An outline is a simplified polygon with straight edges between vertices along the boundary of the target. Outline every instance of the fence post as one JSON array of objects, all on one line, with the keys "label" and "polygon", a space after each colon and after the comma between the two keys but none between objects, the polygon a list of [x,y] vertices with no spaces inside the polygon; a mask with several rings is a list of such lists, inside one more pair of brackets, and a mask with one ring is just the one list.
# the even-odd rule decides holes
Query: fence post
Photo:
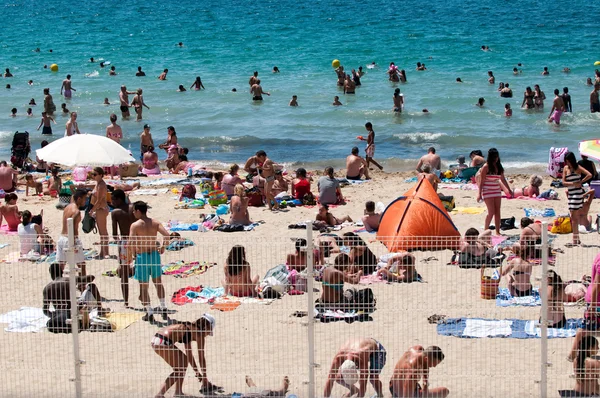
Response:
[{"label": "fence post", "polygon": [[315,398],[315,377],[314,373],[315,363],[314,325],[314,287],[314,258],[312,222],[310,221],[306,223],[307,237],[307,278],[308,322],[307,326],[308,338],[308,367],[309,376],[307,398]]},{"label": "fence post", "polygon": [[77,286],[76,281],[78,273],[78,269],[75,260],[75,246],[74,223],[72,218],[67,219],[68,233],[68,240],[67,261],[69,268],[69,278],[71,313],[71,326],[73,346],[74,374],[74,379],[76,398],[81,398],[82,394],[81,375],[81,361],[80,357],[78,333],[79,329],[79,314],[76,293]]},{"label": "fence post", "polygon": [[540,295],[542,304],[540,321],[541,337],[541,353],[540,357],[541,361],[540,378],[540,397],[547,397],[547,370],[549,365],[548,360],[548,318],[547,314],[548,310],[548,276],[548,252],[549,248],[548,239],[548,224],[545,220],[542,224],[542,243],[541,247],[542,253],[542,271],[540,289]]}]

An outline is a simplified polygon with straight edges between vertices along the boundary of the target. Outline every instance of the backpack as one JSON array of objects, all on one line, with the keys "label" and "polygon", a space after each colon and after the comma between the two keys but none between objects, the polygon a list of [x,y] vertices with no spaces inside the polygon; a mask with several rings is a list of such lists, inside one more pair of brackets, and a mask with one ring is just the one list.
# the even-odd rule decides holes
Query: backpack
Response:
[{"label": "backpack", "polygon": [[186,184],[183,188],[181,192],[180,200],[184,198],[195,199],[196,193],[196,188],[194,185],[190,184]]},{"label": "backpack", "polygon": [[90,207],[86,208],[82,222],[82,229],[85,234],[89,233],[95,230],[96,228],[96,221],[90,214],[89,208]]}]

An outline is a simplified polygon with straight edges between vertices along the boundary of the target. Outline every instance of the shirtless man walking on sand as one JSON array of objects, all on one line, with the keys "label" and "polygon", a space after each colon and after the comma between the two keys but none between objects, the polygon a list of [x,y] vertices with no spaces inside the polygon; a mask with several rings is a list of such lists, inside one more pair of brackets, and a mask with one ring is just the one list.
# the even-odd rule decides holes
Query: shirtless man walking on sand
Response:
[{"label": "shirtless man walking on sand", "polygon": [[120,109],[122,114],[122,119],[126,119],[130,117],[129,106],[129,102],[128,95],[131,94],[136,94],[136,92],[132,92],[128,91],[127,90],[125,85],[122,85],[119,94],[120,105]]},{"label": "shirtless man walking on sand", "polygon": [[133,211],[133,205],[127,204],[125,194],[123,190],[117,189],[112,192],[111,201],[114,208],[111,214],[113,240],[118,244],[118,259],[119,263],[117,271],[121,281],[121,290],[123,295],[125,307],[129,307],[129,288],[128,279],[133,276],[134,272],[128,261],[127,248],[127,240],[130,234],[130,227],[136,220]]},{"label": "shirtless man walking on sand", "polygon": [[62,96],[64,91],[64,97],[67,98],[71,98],[72,96],[72,91],[76,91],[71,85],[71,75],[67,75],[65,80],[63,80],[60,92]]},{"label": "shirtless man walking on sand", "polygon": [[57,252],[56,259],[63,271],[67,260],[67,250],[69,246],[68,229],[67,219],[71,218],[73,219],[75,240],[74,253],[74,258],[77,265],[80,269],[80,276],[86,276],[86,266],[83,247],[81,242],[78,237],[79,231],[79,226],[82,219],[80,208],[84,206],[87,198],[87,192],[83,190],[77,190],[73,195],[71,203],[64,208],[63,213],[61,236],[57,242]]},{"label": "shirtless man walking on sand", "polygon": [[432,172],[439,176],[440,169],[441,165],[441,160],[440,156],[436,154],[436,150],[434,147],[430,147],[427,154],[421,157],[417,165],[416,169],[419,173],[423,172],[423,164],[429,164],[432,168]]},{"label": "shirtless man walking on sand", "polygon": [[[167,320],[167,312],[164,287],[161,280],[162,268],[160,254],[164,253],[164,248],[168,244],[169,234],[160,222],[150,218],[147,215],[148,205],[142,201],[138,201],[133,204],[133,214],[137,220],[130,227],[130,232],[128,240],[128,248],[127,252],[128,258],[127,263],[130,264],[135,258],[135,278],[140,282],[140,301],[147,311],[142,320],[153,323],[153,309],[150,305],[149,286],[149,281],[151,277],[156,290],[160,305],[159,311],[162,315],[163,320]],[[158,233],[163,235],[163,240],[162,245],[157,246],[156,238]]]},{"label": "shirtless man walking on sand", "polygon": [[[378,397],[383,397],[383,392],[382,383],[378,378],[386,362],[386,350],[379,342],[371,338],[362,338],[360,339],[352,339],[346,342],[340,349],[333,359],[324,391],[323,397],[330,397],[334,386],[336,382],[350,391],[345,396],[353,396],[358,394],[358,397],[364,397],[366,392],[367,380],[371,383],[376,392]],[[359,387],[354,386],[358,381]]]},{"label": "shirtless man walking on sand", "polygon": [[265,95],[270,96],[270,93],[263,91],[262,87],[260,84],[260,79],[257,79],[254,85],[251,86],[250,91],[250,92],[253,96],[252,100],[257,101],[262,101],[263,99],[262,94],[267,94]]},{"label": "shirtless man walking on sand", "polygon": [[366,180],[370,179],[368,169],[368,165],[365,159],[359,156],[359,150],[356,146],[351,149],[351,155],[348,156],[346,160],[346,179],[351,180],[360,180],[364,174]]},{"label": "shirtless man walking on sand", "polygon": [[[430,389],[428,384],[429,374],[429,369],[435,367],[444,360],[444,355],[441,349],[436,346],[431,346],[424,350],[422,346],[414,346],[404,353],[400,360],[396,364],[392,378],[391,378],[389,387],[392,397],[435,397],[444,398],[449,395],[449,391],[446,387],[441,387]],[[422,378],[422,384],[418,383]]]}]

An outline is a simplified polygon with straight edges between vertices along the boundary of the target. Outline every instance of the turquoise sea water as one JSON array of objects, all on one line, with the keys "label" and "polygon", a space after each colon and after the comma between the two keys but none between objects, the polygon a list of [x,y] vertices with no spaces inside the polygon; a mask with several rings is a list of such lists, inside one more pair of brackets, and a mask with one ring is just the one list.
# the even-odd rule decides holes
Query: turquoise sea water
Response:
[{"label": "turquoise sea water", "polygon": [[[441,2],[367,0],[362,2],[322,1],[303,2],[289,1],[129,1],[124,3],[90,0],[83,2],[48,0],[5,3],[2,7],[0,69],[9,68],[14,75],[0,86],[0,158],[8,157],[12,135],[15,130],[32,132],[32,146],[37,149],[43,137],[36,131],[43,101],[43,87],[50,87],[57,107],[66,101],[68,109],[78,111],[81,132],[104,134],[110,112],[118,113],[118,88],[124,83],[130,90],[141,87],[150,110],[144,110],[144,122],[151,124],[156,144],[166,139],[166,126],[175,125],[181,145],[190,148],[190,158],[213,163],[241,162],[260,148],[276,161],[318,167],[330,164],[341,166],[352,145],[365,146],[354,138],[365,133],[364,122],[371,121],[376,129],[376,157],[389,170],[409,169],[428,146],[435,145],[444,160],[451,161],[473,149],[499,148],[504,163],[512,168],[535,168],[546,161],[549,146],[567,146],[575,150],[581,139],[599,138],[600,114],[589,114],[589,88],[584,81],[595,73],[593,63],[600,58],[597,18],[600,13],[600,3],[578,0],[567,2],[492,0]],[[376,61],[380,69],[368,70],[355,96],[344,96],[338,88],[331,61],[338,58],[347,70]],[[575,113],[565,116],[559,128],[546,123],[554,89],[569,86]],[[547,98],[544,113],[529,113],[520,109],[524,88],[539,83]],[[272,94],[261,104],[252,103],[247,82],[254,70],[258,71],[264,89]],[[141,123],[120,120],[125,136],[124,146],[131,145],[137,155]],[[392,61],[407,71],[408,83],[395,85],[387,81],[386,66]],[[405,111],[400,117],[391,111],[394,87],[400,87],[406,99]],[[59,95],[62,80],[69,73],[77,91],[69,102]],[[175,92],[180,83],[188,88],[199,74],[207,91]],[[499,81],[509,82],[515,95],[512,99],[500,98],[496,90]],[[90,57],[112,62],[119,76],[108,76],[108,70],[88,61]],[[66,117],[57,113],[54,139],[63,136]],[[29,98],[36,98],[35,117],[24,116]],[[515,115],[509,119],[503,116],[505,102],[511,103]],[[487,70],[494,70],[496,86],[487,84]],[[428,71],[415,72],[416,61],[425,62]],[[293,94],[298,95],[299,108],[287,106]],[[474,107],[478,97],[486,97],[485,109]],[[513,77],[512,68],[521,62],[523,74]],[[42,68],[53,63],[60,65],[58,74]],[[167,82],[156,78],[165,67],[169,69]],[[337,94],[345,105],[337,108],[330,105]],[[138,64],[149,76],[134,77]],[[18,107],[18,118],[8,117],[12,107]],[[550,69],[550,76],[539,75],[545,65]],[[560,72],[565,65],[572,69],[570,75]],[[491,52],[480,51],[481,44],[491,47]],[[107,96],[113,105],[100,105]],[[270,73],[275,64],[282,73]],[[430,115],[421,114],[422,108],[429,108]],[[454,83],[459,76],[465,83]]]}]

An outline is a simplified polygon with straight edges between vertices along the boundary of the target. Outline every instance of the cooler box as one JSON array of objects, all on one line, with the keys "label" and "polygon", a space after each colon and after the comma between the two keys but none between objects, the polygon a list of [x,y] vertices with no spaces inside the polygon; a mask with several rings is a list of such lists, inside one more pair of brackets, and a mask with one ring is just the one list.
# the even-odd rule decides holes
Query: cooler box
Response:
[{"label": "cooler box", "polygon": [[594,192],[595,198],[600,198],[600,180],[595,180],[590,182],[590,188],[595,190],[595,194]]}]

